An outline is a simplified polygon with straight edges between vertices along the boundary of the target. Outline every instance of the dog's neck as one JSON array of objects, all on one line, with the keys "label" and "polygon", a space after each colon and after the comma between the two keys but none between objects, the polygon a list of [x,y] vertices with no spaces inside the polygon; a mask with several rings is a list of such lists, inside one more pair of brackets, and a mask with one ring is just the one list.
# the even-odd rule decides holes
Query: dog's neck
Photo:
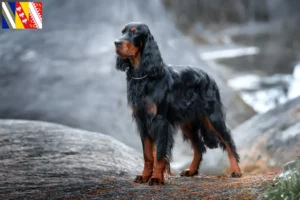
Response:
[{"label": "dog's neck", "polygon": [[130,67],[126,70],[127,74],[126,72],[128,78],[137,80],[146,79],[148,77],[148,73],[147,75],[144,71],[139,68],[139,66],[137,67],[132,67],[134,66]]},{"label": "dog's neck", "polygon": [[161,63],[161,69],[159,73],[157,71],[156,74],[148,74],[143,68],[143,66],[139,66],[141,65],[135,67],[132,65],[126,69],[126,73],[128,78],[138,80],[145,79],[149,77],[163,77],[165,74],[165,69],[163,61]]}]

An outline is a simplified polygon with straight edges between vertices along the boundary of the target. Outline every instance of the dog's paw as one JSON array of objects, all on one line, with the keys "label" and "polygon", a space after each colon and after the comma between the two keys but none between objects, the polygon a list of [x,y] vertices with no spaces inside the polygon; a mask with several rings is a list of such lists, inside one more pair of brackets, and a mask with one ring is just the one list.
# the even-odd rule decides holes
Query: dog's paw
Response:
[{"label": "dog's paw", "polygon": [[164,180],[157,178],[152,177],[149,182],[148,184],[151,186],[154,185],[164,185]]},{"label": "dog's paw", "polygon": [[150,176],[147,176],[140,175],[136,176],[136,178],[134,180],[134,182],[139,183],[147,183],[150,178]]},{"label": "dog's paw", "polygon": [[240,172],[232,172],[231,175],[232,178],[238,178],[242,177],[242,173]]},{"label": "dog's paw", "polygon": [[180,176],[189,176],[187,177],[198,175],[198,170],[196,169],[192,170],[194,169],[187,169],[183,171],[180,173]]}]

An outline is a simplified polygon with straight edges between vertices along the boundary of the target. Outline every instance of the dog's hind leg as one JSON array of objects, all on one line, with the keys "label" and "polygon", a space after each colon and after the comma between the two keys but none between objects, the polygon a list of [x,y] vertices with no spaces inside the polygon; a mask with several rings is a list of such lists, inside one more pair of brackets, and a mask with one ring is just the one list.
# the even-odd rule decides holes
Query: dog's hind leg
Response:
[{"label": "dog's hind leg", "polygon": [[142,139],[143,150],[144,160],[144,169],[141,175],[139,175],[135,178],[134,182],[140,183],[144,183],[148,182],[148,181],[152,175],[154,162],[154,154],[153,156],[154,151],[153,144],[152,140],[148,137],[144,138],[146,139]]},{"label": "dog's hind leg", "polygon": [[189,168],[182,171],[180,175],[183,176],[191,176],[198,175],[198,171],[200,164],[202,160],[202,155],[206,150],[204,145],[200,137],[198,131],[200,130],[196,126],[190,123],[185,123],[187,124],[183,124],[180,126],[183,134],[184,134],[184,137],[190,140],[194,153],[193,159],[191,163]]},{"label": "dog's hind leg", "polygon": [[235,144],[231,136],[230,132],[227,128],[224,119],[223,114],[220,112],[216,113],[214,113],[209,116],[204,117],[202,122],[205,128],[211,132],[212,133],[214,132],[218,137],[220,140],[220,145],[223,149],[227,151],[230,163],[230,168],[232,178],[233,177],[241,177],[242,175],[240,168],[238,164],[239,160],[239,156],[237,152]]}]

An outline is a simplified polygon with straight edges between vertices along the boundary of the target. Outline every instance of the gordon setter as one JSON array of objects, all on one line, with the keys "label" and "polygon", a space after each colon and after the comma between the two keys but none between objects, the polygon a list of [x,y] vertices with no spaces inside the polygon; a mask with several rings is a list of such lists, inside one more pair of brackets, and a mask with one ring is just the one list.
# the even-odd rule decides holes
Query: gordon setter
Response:
[{"label": "gordon setter", "polygon": [[144,160],[144,169],[142,173],[135,178],[135,182],[142,183],[149,182],[149,185],[164,184],[164,172],[168,171],[172,148],[174,141],[173,136],[180,127],[183,134],[184,139],[190,141],[194,152],[194,156],[190,167],[182,172],[180,176],[193,176],[198,174],[198,169],[203,155],[206,151],[206,147],[211,148],[217,148],[218,146],[227,151],[230,162],[231,177],[241,177],[241,171],[238,164],[239,158],[236,147],[229,130],[226,126],[225,117],[223,110],[218,87],[213,79],[205,72],[197,68],[179,66],[175,67],[169,66],[164,63],[157,44],[152,35],[147,25],[140,23],[129,23],[122,30],[122,36],[114,42],[117,55],[116,60],[116,69],[126,72],[127,86],[127,98],[133,117],[136,122],[138,131],[142,140]]}]

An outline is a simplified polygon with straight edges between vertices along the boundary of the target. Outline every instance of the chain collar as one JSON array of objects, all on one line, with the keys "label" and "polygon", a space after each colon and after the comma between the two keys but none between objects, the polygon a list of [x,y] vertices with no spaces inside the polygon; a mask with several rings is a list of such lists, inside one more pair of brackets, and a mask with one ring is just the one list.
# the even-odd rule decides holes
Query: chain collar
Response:
[{"label": "chain collar", "polygon": [[149,76],[147,75],[145,75],[141,77],[136,77],[132,76],[129,72],[129,67],[126,68],[126,73],[130,75],[132,79],[137,80],[141,80],[147,77]]}]

